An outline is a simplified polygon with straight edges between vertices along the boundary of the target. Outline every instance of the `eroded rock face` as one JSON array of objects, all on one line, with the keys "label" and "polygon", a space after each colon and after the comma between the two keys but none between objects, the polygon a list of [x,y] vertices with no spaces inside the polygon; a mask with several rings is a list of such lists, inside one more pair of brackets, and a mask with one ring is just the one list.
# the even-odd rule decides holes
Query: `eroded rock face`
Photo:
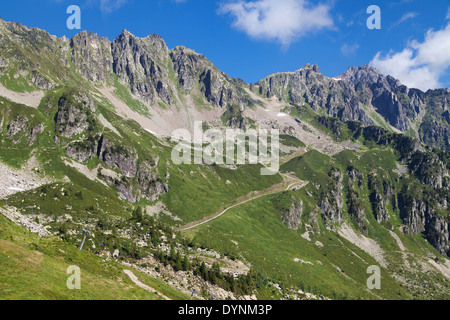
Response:
[{"label": "eroded rock face", "polygon": [[178,47],[170,52],[170,55],[172,60],[175,73],[178,75],[178,81],[182,88],[183,94],[189,94],[194,87],[195,83],[198,82],[197,72],[196,71],[201,63],[202,56],[189,51],[183,47]]},{"label": "eroded rock face", "polygon": [[350,166],[347,170],[348,177],[349,177],[346,196],[347,196],[347,201],[348,213],[355,221],[361,232],[365,233],[367,232],[367,228],[365,224],[366,217],[361,198],[357,191],[358,189],[362,191],[364,190],[363,177],[361,173],[356,169]]},{"label": "eroded rock face", "polygon": [[375,217],[379,223],[383,222],[387,222],[389,219],[389,213],[387,207],[394,195],[391,184],[384,179],[382,181],[378,179],[377,175],[374,173],[369,175],[369,180],[368,187],[371,192],[369,197]]},{"label": "eroded rock face", "polygon": [[124,30],[114,41],[112,45],[113,65],[113,71],[117,76],[120,82],[129,86],[132,92],[143,100],[150,104],[155,102],[157,97],[167,104],[171,104],[172,100],[172,91],[169,85],[169,71],[168,67],[169,59],[169,51],[165,43],[162,38],[156,35],[149,35],[148,37],[141,39]]},{"label": "eroded rock face", "polygon": [[47,78],[35,70],[33,70],[31,74],[31,80],[33,84],[37,87],[42,90],[49,90],[55,87],[56,85],[51,81]]},{"label": "eroded rock face", "polygon": [[98,155],[99,159],[103,161],[108,167],[116,168],[121,171],[123,175],[127,177],[132,178],[136,176],[137,169],[137,165],[138,157],[136,151],[130,147],[117,146],[106,138],[102,137],[99,142],[98,151]]},{"label": "eroded rock face", "polygon": [[170,56],[172,60],[175,73],[179,84],[181,85],[183,93],[187,94],[189,93],[194,95],[199,93],[203,94],[208,102],[217,107],[224,107],[232,105],[243,106],[249,104],[243,93],[243,89],[232,79],[224,73],[219,70],[204,56],[184,47],[180,46],[170,51]]},{"label": "eroded rock face", "polygon": [[281,100],[294,105],[303,105],[308,104],[314,111],[325,111],[329,116],[336,117],[344,121],[351,120],[360,121],[369,126],[374,123],[366,114],[362,108],[362,104],[351,85],[345,81],[336,81],[322,75],[317,65],[307,65],[295,72],[289,73],[279,73],[265,78],[252,86],[252,90],[268,98],[276,97]]},{"label": "eroded rock face", "polygon": [[30,146],[34,144],[36,141],[38,136],[43,133],[45,127],[44,124],[40,124],[34,127],[30,130],[30,134],[27,140],[27,141]]},{"label": "eroded rock face", "polygon": [[450,241],[448,220],[438,214],[432,204],[419,197],[417,199],[413,196],[402,192],[399,197],[399,206],[402,218],[406,227],[406,231],[410,234],[418,234],[422,233],[426,236],[428,241],[442,254],[449,255],[449,245]]},{"label": "eroded rock face", "polygon": [[445,190],[449,190],[450,186],[448,184],[450,173],[449,168],[447,168],[443,161],[440,160],[435,154],[427,152],[416,152],[412,158],[409,166],[412,171],[419,180],[426,185],[436,190],[444,189]]},{"label": "eroded rock face", "polygon": [[448,231],[448,218],[450,194],[450,167],[448,161],[448,154],[442,151],[432,152],[429,149],[425,150],[417,150],[407,156],[408,167],[411,173],[418,179],[420,183],[414,184],[415,183],[405,185],[402,190],[398,193],[397,202],[393,203],[393,207],[399,209],[401,218],[406,226],[406,231],[411,234],[423,234],[430,243],[440,252],[448,255],[448,246],[450,242]]},{"label": "eroded rock face", "polygon": [[21,140],[26,129],[28,124],[28,119],[24,118],[26,117],[19,116],[11,121],[8,126],[7,129],[6,138],[12,140],[14,144],[18,144]]},{"label": "eroded rock face", "polygon": [[417,201],[413,199],[410,199],[409,209],[407,203],[401,203],[403,209],[408,208],[409,210],[405,212],[404,220],[405,224],[408,228],[410,233],[421,233],[425,231],[425,216],[427,212],[427,208],[426,204],[422,201]]},{"label": "eroded rock face", "polygon": [[[323,76],[317,66],[308,65],[295,72],[274,74],[263,79],[255,85],[250,85],[253,91],[269,98],[275,97],[288,103],[301,106],[307,104],[315,111],[323,111],[329,116],[338,118],[343,121],[354,120],[362,122],[366,127],[374,124],[367,108],[371,108],[384,117],[389,124],[404,132],[410,129],[416,130],[421,141],[429,145],[438,147],[442,149],[450,150],[450,143],[449,139],[450,123],[441,121],[445,112],[449,110],[450,93],[448,89],[431,90],[425,93],[417,89],[408,88],[392,77],[383,75],[370,66],[352,67],[341,76],[333,79]],[[420,122],[417,128],[416,122]]]},{"label": "eroded rock face", "polygon": [[362,191],[364,190],[363,176],[359,171],[352,167],[350,168],[348,168],[348,175],[350,180],[350,184],[352,184],[352,185],[356,183],[359,189]]},{"label": "eroded rock face", "polygon": [[330,187],[330,191],[326,193],[323,193],[320,200],[319,207],[323,214],[322,217],[324,221],[333,224],[340,223],[342,220],[342,214],[344,205],[344,201],[342,193],[343,189],[343,176],[342,172],[336,169],[332,169],[329,174],[333,181],[332,185]]},{"label": "eroded rock face", "polygon": [[282,220],[286,225],[289,229],[297,231],[300,227],[302,223],[301,219],[303,212],[303,203],[300,199],[296,199],[292,198],[292,200],[291,207],[287,210],[282,212]]},{"label": "eroded rock face", "polygon": [[73,159],[81,163],[85,163],[86,161],[94,159],[98,154],[99,151],[98,148],[100,137],[96,136],[97,137],[90,137],[83,141],[76,141],[69,144],[66,148],[66,154]]},{"label": "eroded rock face", "polygon": [[92,113],[95,108],[93,101],[86,94],[73,94],[67,93],[60,98],[58,104],[58,111],[55,117],[55,128],[56,134],[67,138],[71,138],[86,131],[90,126],[94,119],[94,117]]},{"label": "eroded rock face", "polygon": [[10,122],[7,128],[6,138],[10,140],[15,144],[19,144],[22,140],[22,139],[26,137],[27,145],[31,146],[35,143],[39,135],[43,133],[45,127],[43,123],[35,126],[30,129],[32,125],[28,119],[22,116],[19,116]]},{"label": "eroded rock face", "polygon": [[169,175],[166,172],[165,179],[162,178],[157,168],[152,166],[147,162],[146,162],[139,165],[136,176],[137,177],[131,178],[124,176],[120,178],[113,178],[109,176],[102,176],[101,178],[111,185],[114,185],[120,197],[130,202],[134,203],[144,199],[151,201],[155,201],[165,194],[169,191],[168,183],[169,179]]},{"label": "eroded rock face", "polygon": [[450,149],[450,108],[450,89],[439,89],[437,90],[431,90],[426,93],[426,99],[427,105],[425,114],[418,130],[420,139],[426,144],[437,147],[441,149],[449,151]]},{"label": "eroded rock face", "polygon": [[88,79],[90,81],[98,83],[102,83],[105,81],[112,81],[112,63],[111,42],[106,38],[100,37],[96,34],[83,31],[73,37],[70,42],[70,45],[72,61],[78,73],[82,74],[84,78]]},{"label": "eroded rock face", "polygon": [[450,226],[448,222],[445,218],[441,217],[433,217],[429,223],[426,230],[427,238],[432,245],[437,248],[440,253],[444,255],[450,256],[450,246],[449,242],[450,234],[449,232]]},{"label": "eroded rock face", "polygon": [[[139,166],[137,175],[137,179],[139,186],[140,193],[140,197],[152,201],[154,201],[160,198],[164,194],[168,192],[169,190],[168,184],[162,180],[160,176],[156,167],[149,163],[145,162]],[[168,180],[168,174],[166,174],[166,181]]]},{"label": "eroded rock face", "polygon": [[364,96],[363,104],[372,105],[391,125],[402,131],[406,131],[410,126],[408,118],[415,119],[423,109],[425,104],[425,96],[421,91],[414,89],[410,90],[406,87],[401,85],[399,81],[390,76],[383,76],[375,69],[367,65],[360,67],[352,67],[340,77],[345,81],[351,84],[356,93],[360,96]]},{"label": "eroded rock face", "polygon": [[363,209],[362,202],[359,197],[359,196],[353,189],[349,189],[347,193],[347,199],[348,211],[350,216],[355,219],[357,225],[361,231],[365,233],[367,228],[365,224],[366,215],[365,214],[365,210]]}]

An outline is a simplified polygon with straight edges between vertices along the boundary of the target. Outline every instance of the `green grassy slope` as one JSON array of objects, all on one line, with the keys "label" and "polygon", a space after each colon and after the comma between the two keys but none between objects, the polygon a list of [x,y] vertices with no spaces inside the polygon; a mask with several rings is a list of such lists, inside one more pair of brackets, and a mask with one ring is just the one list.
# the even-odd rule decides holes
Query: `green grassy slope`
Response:
[{"label": "green grassy slope", "polygon": [[[411,184],[412,178],[400,179],[393,171],[396,167],[397,156],[388,148],[360,153],[345,151],[333,157],[329,157],[313,151],[290,161],[282,167],[282,171],[295,173],[301,179],[310,181],[309,185],[302,190],[285,192],[281,194],[263,198],[231,210],[225,215],[207,224],[186,232],[187,236],[192,238],[197,242],[233,256],[244,258],[259,272],[288,288],[293,286],[334,299],[448,299],[450,295],[450,287],[444,277],[435,270],[431,272],[424,268],[428,253],[445,261],[444,257],[437,253],[421,235],[409,236],[399,231],[403,222],[388,204],[389,220],[379,224],[373,215],[369,189],[365,188],[359,194],[361,206],[366,212],[366,230],[360,230],[348,211],[347,203],[344,204],[342,222],[352,226],[356,232],[364,232],[366,236],[376,241],[383,252],[387,266],[382,268],[382,290],[369,291],[366,286],[368,276],[366,272],[369,265],[381,265],[373,257],[335,232],[341,225],[326,226],[320,217],[318,201],[333,183],[328,173],[333,168],[345,173],[350,165],[363,174],[364,179],[363,183],[367,187],[369,175],[377,175],[388,181],[392,181],[395,190],[400,190],[404,184]],[[282,221],[282,210],[290,207],[293,198],[301,199],[303,203],[302,225],[298,231],[290,230]],[[396,241],[390,233],[391,229],[395,232],[406,248],[408,258],[406,263],[402,258],[402,253]],[[427,290],[418,289],[422,283],[430,283]],[[302,237],[308,230],[311,242]],[[404,276],[408,285],[397,279]],[[348,177],[344,177],[344,186],[348,184]],[[300,259],[307,263],[297,262],[293,259]],[[318,226],[313,226],[315,217]],[[405,263],[411,267],[406,269]]]},{"label": "green grassy slope", "polygon": [[[19,227],[0,214],[0,283],[0,300],[14,300],[18,299],[33,300],[84,300],[88,299],[101,300],[162,300],[160,296],[140,288],[131,281],[123,272],[126,268],[121,265],[111,261],[106,262],[101,258],[85,250],[80,251],[72,245],[53,237],[41,238]],[[160,282],[133,270],[144,283],[157,289],[165,295],[174,299],[186,299],[186,297]],[[70,275],[66,273],[69,266],[78,266],[81,270],[81,290],[68,290],[66,283]]]}]

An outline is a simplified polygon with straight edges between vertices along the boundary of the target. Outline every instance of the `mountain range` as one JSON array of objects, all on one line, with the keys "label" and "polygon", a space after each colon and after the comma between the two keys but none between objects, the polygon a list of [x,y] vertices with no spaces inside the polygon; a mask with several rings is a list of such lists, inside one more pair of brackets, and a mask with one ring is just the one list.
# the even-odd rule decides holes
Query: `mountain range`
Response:
[{"label": "mountain range", "polygon": [[[307,64],[297,71],[273,74],[253,84],[229,77],[204,56],[182,46],[170,49],[158,34],[139,38],[125,30],[113,41],[83,30],[71,39],[54,37],[45,31],[0,19],[0,153],[2,213],[0,239],[0,257],[12,268],[0,273],[0,283],[9,289],[0,292],[0,298],[26,297],[7,276],[16,265],[9,256],[43,254],[49,259],[71,260],[63,253],[82,243],[86,227],[95,234],[86,241],[84,256],[73,258],[88,268],[83,261],[118,252],[120,258],[110,262],[118,273],[125,266],[146,276],[165,298],[186,298],[194,288],[201,300],[213,294],[221,298],[330,299],[432,299],[449,297],[450,255],[449,209],[450,189],[450,89],[438,89],[425,92],[405,86],[391,76],[385,76],[370,66],[352,67],[339,77],[324,77],[317,65]],[[175,165],[171,162],[172,132],[181,128],[193,131],[195,121],[202,121],[205,128],[280,129],[281,170],[276,176],[260,176],[260,165]],[[373,292],[366,287],[367,267],[379,265],[383,275],[383,289]],[[67,298],[76,298],[76,294],[60,291],[57,280],[47,292],[56,292]],[[84,298],[98,297],[95,287]],[[52,298],[41,290],[33,297]],[[89,272],[104,274],[100,267]],[[155,279],[163,279],[163,284],[155,284]],[[60,264],[56,272],[65,273]],[[19,249],[11,253],[8,246]]]}]

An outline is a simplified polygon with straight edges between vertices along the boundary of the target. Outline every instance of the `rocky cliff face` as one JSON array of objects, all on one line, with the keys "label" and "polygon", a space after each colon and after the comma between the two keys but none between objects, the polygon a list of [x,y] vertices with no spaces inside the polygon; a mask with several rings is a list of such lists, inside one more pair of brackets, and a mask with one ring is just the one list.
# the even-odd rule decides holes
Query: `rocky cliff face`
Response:
[{"label": "rocky cliff face", "polygon": [[[27,78],[27,82],[35,84],[33,89],[47,90],[56,86],[65,84],[69,81],[77,80],[71,74],[70,66],[85,79],[97,86],[114,86],[116,80],[133,94],[139,100],[150,107],[159,107],[161,103],[171,106],[184,107],[188,104],[197,104],[201,101],[214,107],[225,107],[234,104],[244,107],[249,103],[243,90],[244,82],[239,83],[219,70],[204,56],[184,47],[180,47],[170,50],[160,36],[153,34],[143,38],[139,38],[125,30],[112,42],[96,34],[83,31],[76,35],[72,39],[58,38],[36,28],[29,28],[17,23],[4,22],[0,20],[0,43],[2,47],[0,58],[0,74],[6,73],[11,69],[18,70],[23,77]],[[24,47],[19,49],[19,44]]]},{"label": "rocky cliff face", "polygon": [[427,187],[420,191],[417,186],[409,186],[404,188],[398,197],[398,202],[401,214],[407,228],[410,233],[424,233],[429,241],[437,250],[443,254],[449,254],[449,248],[450,239],[448,235],[448,215],[450,199],[450,177],[448,160],[441,159],[435,153],[417,151],[411,158],[409,165],[411,172]]},{"label": "rocky cliff face", "polygon": [[[93,33],[81,32],[71,39],[57,38],[42,30],[0,20],[0,42],[1,46],[0,75],[17,68],[19,73],[33,84],[33,89],[47,90],[74,78],[69,68],[72,64],[77,73],[97,86],[112,85],[117,81],[126,87],[140,100],[149,106],[159,107],[161,103],[171,106],[183,107],[187,104],[193,104],[197,107],[205,101],[212,106],[224,108],[234,104],[243,109],[251,103],[244,89],[248,88],[265,97],[275,97],[293,105],[308,105],[314,110],[345,121],[352,120],[360,121],[366,126],[381,123],[373,113],[378,112],[393,128],[416,135],[423,143],[450,151],[450,130],[449,111],[450,91],[446,89],[425,92],[408,88],[392,77],[383,75],[370,66],[352,67],[338,78],[326,78],[315,65],[307,65],[298,71],[271,75],[252,85],[231,78],[219,70],[204,56],[184,47],[169,50],[161,37],[155,34],[140,39],[125,30],[112,42]],[[18,48],[19,43],[23,44],[23,48]]]},{"label": "rocky cliff face", "polygon": [[377,177],[376,173],[372,173],[368,178],[368,187],[371,192],[369,197],[375,217],[379,223],[386,222],[389,220],[389,215],[388,211],[387,206],[390,202],[390,199],[394,198],[394,193],[391,185],[389,181],[383,179],[382,181]]},{"label": "rocky cliff face", "polygon": [[406,131],[409,127],[408,116],[413,120],[422,112],[425,103],[425,96],[421,91],[414,89],[410,90],[406,87],[401,85],[399,81],[390,76],[383,76],[376,70],[371,67],[366,65],[361,67],[352,67],[340,77],[344,81],[350,84],[363,103],[369,106],[373,106],[377,112],[383,116],[392,126],[402,131]]},{"label": "rocky cliff face", "polygon": [[165,43],[162,38],[156,35],[150,35],[145,38],[141,39],[124,30],[114,41],[112,45],[113,63],[113,70],[119,81],[130,87],[132,92],[141,98],[149,104],[155,103],[157,98],[170,105],[172,103],[173,95],[171,84],[169,80],[169,70],[168,65],[169,61],[169,51]]},{"label": "rocky cliff face", "polygon": [[427,103],[426,112],[420,125],[418,132],[420,139],[426,144],[437,147],[443,150],[450,150],[450,89],[441,89],[437,90],[432,90],[426,93],[426,99]]},{"label": "rocky cliff face", "polygon": [[68,138],[71,138],[86,131],[93,124],[94,120],[93,113],[95,108],[92,99],[85,94],[75,94],[68,93],[60,97],[58,104],[58,110],[55,116],[55,130],[58,135]]},{"label": "rocky cliff face", "polygon": [[448,218],[442,215],[442,207],[440,210],[435,207],[435,204],[432,198],[426,199],[421,196],[414,195],[408,192],[409,190],[403,190],[399,197],[399,204],[401,215],[406,226],[406,229],[409,234],[424,234],[429,242],[443,255],[450,255],[449,245],[450,245],[449,225]]},{"label": "rocky cliff face", "polygon": [[[33,146],[38,138],[38,136],[44,131],[44,127],[43,123],[35,125],[31,123],[30,119],[20,115],[9,121],[11,122],[7,125],[5,138],[9,140],[16,145],[21,143],[24,139],[29,146]],[[0,127],[1,129],[2,125],[1,123]]]},{"label": "rocky cliff face", "polygon": [[282,211],[282,220],[286,225],[289,229],[297,231],[300,227],[302,223],[301,219],[303,212],[303,203],[301,200],[292,198],[291,207],[287,210]]},{"label": "rocky cliff face", "polygon": [[[13,85],[22,84],[21,91],[40,90],[38,89],[47,90],[53,88],[59,79],[68,79],[70,72],[67,68],[69,65],[67,59],[69,48],[69,40],[65,38],[57,38],[42,30],[35,28],[29,28],[19,23],[11,22],[5,22],[0,18],[0,53],[1,57],[0,66],[0,75],[10,77],[10,81]],[[22,79],[27,82],[27,86],[23,86]],[[11,72],[15,73],[11,78]]]},{"label": "rocky cliff face", "polygon": [[338,81],[325,77],[320,71],[318,65],[308,65],[295,72],[275,74],[265,78],[256,84],[251,86],[253,91],[265,97],[270,98],[275,97],[288,103],[295,105],[303,105],[308,104],[314,111],[325,111],[328,115],[339,118],[343,120],[357,120],[369,125],[374,123],[364,112],[361,101],[357,97],[353,89],[348,82],[342,81]]},{"label": "rocky cliff face", "polygon": [[243,89],[232,79],[224,73],[219,70],[204,56],[184,47],[178,47],[170,51],[170,55],[178,82],[181,87],[181,91],[185,94],[195,94],[196,89],[204,95],[208,102],[217,107],[226,107],[232,105],[237,105],[242,106],[247,105],[248,102],[244,95]]},{"label": "rocky cliff face", "polygon": [[339,77],[331,78],[323,76],[317,66],[307,65],[295,72],[274,74],[263,79],[251,87],[253,91],[267,98],[275,97],[293,105],[309,105],[313,110],[324,112],[329,116],[338,118],[343,121],[354,120],[362,122],[366,126],[374,124],[374,120],[370,114],[370,110],[376,111],[393,127],[401,131],[405,132],[411,129],[423,143],[443,149],[450,150],[450,144],[448,136],[450,129],[450,123],[445,116],[449,108],[450,94],[448,89],[432,90],[425,93],[417,89],[408,88],[392,77],[383,75],[370,66],[352,67]]},{"label": "rocky cliff face", "polygon": [[438,147],[445,150],[450,150],[448,135],[450,130],[449,122],[445,120],[445,112],[449,109],[450,93],[448,89],[430,90],[427,92],[423,92],[417,89],[412,89],[403,85],[397,80],[390,76],[381,75],[377,70],[368,66],[352,67],[345,73],[341,77],[342,80],[350,83],[353,87],[357,95],[361,98],[363,103],[370,105],[387,120],[387,122],[397,129],[404,132],[409,130],[413,130],[419,139],[423,142],[429,145]]},{"label": "rocky cliff face", "polygon": [[109,174],[105,174],[101,169],[98,177],[116,189],[120,197],[132,203],[145,199],[152,201],[156,201],[164,194],[168,192],[168,184],[170,177],[168,173],[161,175],[157,167],[157,162],[143,159],[139,157],[138,152],[133,148],[128,146],[124,146],[115,142],[111,141],[105,136],[98,135],[94,137],[92,136],[84,140],[72,142],[66,148],[66,154],[73,159],[82,163],[96,158],[103,162],[104,166],[110,170]]},{"label": "rocky cliff face", "polygon": [[22,138],[22,135],[27,127],[28,120],[26,118],[19,116],[11,121],[8,126],[7,129],[6,138],[10,140],[15,144],[21,143],[20,142]]},{"label": "rocky cliff face", "polygon": [[115,76],[120,83],[129,88],[133,94],[148,105],[156,105],[159,100],[167,105],[181,104],[183,94],[194,100],[203,95],[209,103],[216,107],[225,107],[231,104],[243,105],[247,103],[242,88],[235,84],[233,80],[219,70],[204,56],[196,53],[192,50],[182,47],[169,50],[165,42],[160,36],[153,34],[143,38],[136,37],[125,29],[112,43],[108,40],[91,33],[82,32],[74,37],[71,41],[72,60],[76,67],[77,71],[90,81],[99,84],[106,82],[113,83]]},{"label": "rocky cliff face", "polygon": [[327,191],[322,193],[321,198],[319,205],[319,208],[323,213],[322,217],[325,223],[334,224],[342,222],[342,216],[344,204],[343,193],[342,195],[343,187],[343,173],[336,169],[330,171],[329,175],[332,180],[332,182]]},{"label": "rocky cliff face", "polygon": [[444,255],[450,256],[450,244],[449,240],[450,236],[450,225],[446,219],[442,217],[433,217],[429,223],[426,229],[426,233],[427,237],[432,245],[437,248],[440,253]]},{"label": "rocky cliff face", "polygon": [[347,200],[347,206],[349,214],[355,221],[361,232],[366,233],[367,231],[367,227],[365,223],[366,217],[361,198],[358,191],[364,191],[364,183],[363,176],[358,170],[353,167],[349,167],[347,170],[348,177],[349,177],[346,196]]},{"label": "rocky cliff face", "polygon": [[112,59],[111,44],[107,38],[103,38],[93,33],[87,33],[86,31],[82,31],[71,39],[70,44],[70,53],[71,61],[74,65],[77,72],[81,74],[86,79],[92,82],[101,84],[106,81],[113,82],[112,73],[112,69],[113,63]]}]

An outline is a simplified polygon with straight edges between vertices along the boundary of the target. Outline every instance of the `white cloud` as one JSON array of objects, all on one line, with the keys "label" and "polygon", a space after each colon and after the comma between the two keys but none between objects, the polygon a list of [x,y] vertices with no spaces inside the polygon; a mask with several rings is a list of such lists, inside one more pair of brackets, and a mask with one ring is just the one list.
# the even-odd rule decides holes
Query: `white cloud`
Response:
[{"label": "white cloud", "polygon": [[330,7],[327,5],[312,5],[306,0],[258,0],[247,2],[240,0],[221,5],[219,12],[225,14],[229,14],[234,17],[233,27],[245,32],[251,37],[257,39],[275,40],[281,43],[283,47],[287,47],[295,40],[309,33],[326,28],[334,27],[334,23],[329,13]]},{"label": "white cloud", "polygon": [[100,0],[100,9],[102,13],[110,13],[118,9],[127,3],[127,0]]},{"label": "white cloud", "polygon": [[425,36],[424,42],[412,41],[407,46],[402,52],[394,53],[390,53],[383,57],[379,51],[370,64],[384,74],[388,74],[396,78],[409,87],[425,90],[442,87],[440,80],[441,77],[450,66],[450,24],[445,28],[437,31],[429,30]]},{"label": "white cloud", "polygon": [[352,45],[345,44],[341,46],[341,53],[345,56],[350,56],[354,55],[359,48],[361,47],[357,43]]},{"label": "white cloud", "polygon": [[413,19],[419,15],[417,12],[407,12],[396,22],[392,25],[390,29],[391,29],[401,24],[410,19]]}]

